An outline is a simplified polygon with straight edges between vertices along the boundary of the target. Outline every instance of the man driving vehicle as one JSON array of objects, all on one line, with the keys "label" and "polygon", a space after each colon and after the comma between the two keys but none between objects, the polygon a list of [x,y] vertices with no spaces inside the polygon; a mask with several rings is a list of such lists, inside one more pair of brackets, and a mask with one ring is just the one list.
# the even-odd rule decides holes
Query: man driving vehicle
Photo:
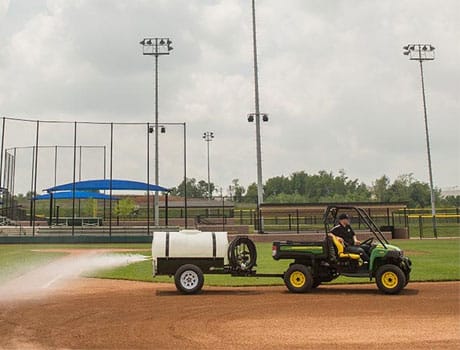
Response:
[{"label": "man driving vehicle", "polygon": [[361,243],[357,238],[355,233],[350,225],[350,217],[345,213],[341,213],[338,217],[339,224],[331,229],[330,234],[335,235],[344,246],[345,248],[345,252],[350,253],[359,254],[364,261],[369,261],[369,255],[363,247],[359,246]]}]

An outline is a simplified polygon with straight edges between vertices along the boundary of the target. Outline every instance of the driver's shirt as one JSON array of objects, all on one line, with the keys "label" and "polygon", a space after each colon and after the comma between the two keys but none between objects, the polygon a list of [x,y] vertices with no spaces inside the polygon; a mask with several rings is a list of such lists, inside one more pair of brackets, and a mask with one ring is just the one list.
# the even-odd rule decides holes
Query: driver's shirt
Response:
[{"label": "driver's shirt", "polygon": [[354,245],[354,239],[355,233],[351,227],[350,225],[342,226],[344,225],[339,224],[338,225],[331,229],[331,233],[343,239],[347,245]]}]

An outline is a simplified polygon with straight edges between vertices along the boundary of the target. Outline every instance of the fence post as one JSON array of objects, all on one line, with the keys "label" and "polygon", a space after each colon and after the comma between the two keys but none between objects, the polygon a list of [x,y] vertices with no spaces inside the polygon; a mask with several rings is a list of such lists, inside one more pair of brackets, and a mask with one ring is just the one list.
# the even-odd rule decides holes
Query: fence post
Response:
[{"label": "fence post", "polygon": [[58,205],[56,205],[56,216],[55,214],[56,220],[56,226],[59,226],[59,216],[60,206]]},{"label": "fence post", "polygon": [[459,224],[460,223],[459,208],[458,206],[456,209],[457,220],[457,224]]},{"label": "fence post", "polygon": [[288,217],[288,226],[290,232],[291,230],[291,215],[289,212]]},{"label": "fence post", "polygon": [[423,220],[422,215],[419,215],[419,234],[421,240],[423,237]]},{"label": "fence post", "polygon": [[404,218],[405,228],[407,228],[407,231],[410,238],[410,229],[409,220],[407,212],[407,208],[404,208]]},{"label": "fence post", "polygon": [[240,225],[243,225],[243,212],[241,208],[240,211]]},{"label": "fence post", "polygon": [[300,210],[296,209],[296,225],[297,233],[301,232],[300,231],[299,222],[299,211]]}]

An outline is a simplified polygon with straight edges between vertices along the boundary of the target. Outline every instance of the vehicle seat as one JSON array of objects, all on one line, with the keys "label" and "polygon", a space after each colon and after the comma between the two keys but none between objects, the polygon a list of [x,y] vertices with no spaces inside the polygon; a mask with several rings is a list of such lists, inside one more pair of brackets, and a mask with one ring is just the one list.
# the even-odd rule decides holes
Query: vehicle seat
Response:
[{"label": "vehicle seat", "polygon": [[350,253],[346,253],[344,250],[344,247],[335,235],[334,234],[331,238],[334,246],[335,246],[337,253],[338,257],[341,258],[347,258],[355,260],[359,260],[361,258],[359,254]]}]

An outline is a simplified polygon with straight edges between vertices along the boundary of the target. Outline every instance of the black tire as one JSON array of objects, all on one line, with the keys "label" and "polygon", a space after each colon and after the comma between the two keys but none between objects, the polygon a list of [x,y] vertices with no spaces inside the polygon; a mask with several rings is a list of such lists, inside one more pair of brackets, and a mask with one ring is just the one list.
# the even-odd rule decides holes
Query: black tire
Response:
[{"label": "black tire", "polygon": [[257,252],[256,247],[253,241],[247,237],[241,236],[236,238],[229,244],[228,253],[228,258],[231,266],[236,269],[244,271],[248,271],[252,269],[256,265],[257,257]]},{"label": "black tire", "polygon": [[179,267],[174,275],[175,283],[177,290],[184,294],[195,294],[199,292],[202,288],[204,283],[204,276],[202,270],[198,266],[191,264],[186,264]]},{"label": "black tire", "polygon": [[321,284],[322,283],[321,280],[320,280],[316,278],[315,277],[312,285],[312,287],[313,289],[319,287]]},{"label": "black tire", "polygon": [[403,287],[407,286],[408,282],[409,284],[410,278],[410,272],[409,272],[405,274],[406,279],[405,286]]},{"label": "black tire", "polygon": [[289,291],[296,293],[305,293],[311,291],[314,279],[310,269],[307,266],[299,264],[292,264],[284,274],[284,282]]},{"label": "black tire", "polygon": [[386,294],[397,294],[405,287],[406,283],[406,277],[404,273],[398,266],[390,264],[386,264],[378,268],[375,278],[376,278],[376,284],[380,291]]}]

